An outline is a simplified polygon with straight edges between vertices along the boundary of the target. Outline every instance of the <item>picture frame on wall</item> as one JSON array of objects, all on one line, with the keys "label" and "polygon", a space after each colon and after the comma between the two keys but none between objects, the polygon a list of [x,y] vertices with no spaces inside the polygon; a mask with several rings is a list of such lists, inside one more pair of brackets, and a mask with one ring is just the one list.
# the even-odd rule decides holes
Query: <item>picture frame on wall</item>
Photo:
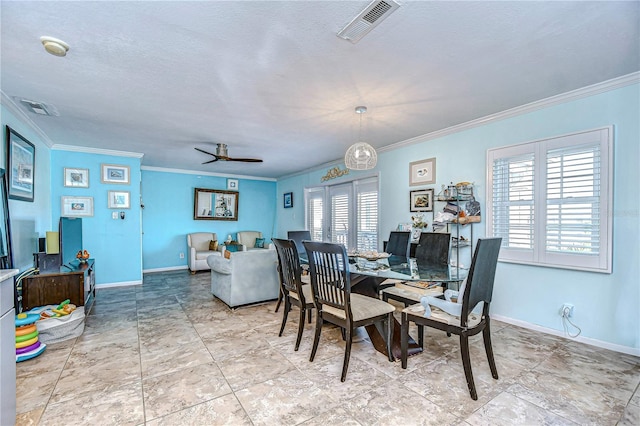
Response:
[{"label": "picture frame on wall", "polygon": [[124,184],[130,184],[130,167],[123,165],[101,164],[101,183]]},{"label": "picture frame on wall", "polygon": [[236,179],[227,179],[227,190],[236,191],[238,190],[238,180]]},{"label": "picture frame on wall", "polygon": [[217,220],[238,221],[238,214],[239,192],[235,191],[230,191],[200,188],[195,188],[194,197],[194,220]]},{"label": "picture frame on wall", "polygon": [[108,191],[108,208],[113,209],[130,209],[130,191]]},{"label": "picture frame on wall", "polygon": [[431,188],[427,189],[410,191],[410,212],[433,212],[434,190]]},{"label": "picture frame on wall", "polygon": [[12,199],[30,202],[34,202],[34,196],[35,178],[34,174],[35,170],[35,146],[17,132],[6,125],[7,141],[7,162],[8,184],[8,197]]},{"label": "picture frame on wall", "polygon": [[61,216],[66,217],[90,217],[94,215],[93,201],[93,197],[61,196]]},{"label": "picture frame on wall", "polygon": [[284,208],[292,208],[293,206],[293,193],[291,192],[287,192],[289,193],[284,193],[283,199],[284,203]]},{"label": "picture frame on wall", "polygon": [[89,188],[89,169],[73,168],[64,168],[64,187]]},{"label": "picture frame on wall", "polygon": [[409,185],[414,186],[431,184],[435,184],[436,180],[436,158],[430,158],[428,159],[412,162],[409,164]]}]

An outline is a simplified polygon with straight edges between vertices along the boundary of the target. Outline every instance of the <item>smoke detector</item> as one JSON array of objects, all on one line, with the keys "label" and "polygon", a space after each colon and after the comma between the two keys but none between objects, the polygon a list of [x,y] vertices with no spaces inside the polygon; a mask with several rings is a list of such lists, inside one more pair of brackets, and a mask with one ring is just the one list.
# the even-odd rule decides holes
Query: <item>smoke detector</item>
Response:
[{"label": "smoke detector", "polygon": [[336,35],[355,44],[368,33],[393,12],[401,6],[393,0],[375,0],[370,4],[344,28]]}]

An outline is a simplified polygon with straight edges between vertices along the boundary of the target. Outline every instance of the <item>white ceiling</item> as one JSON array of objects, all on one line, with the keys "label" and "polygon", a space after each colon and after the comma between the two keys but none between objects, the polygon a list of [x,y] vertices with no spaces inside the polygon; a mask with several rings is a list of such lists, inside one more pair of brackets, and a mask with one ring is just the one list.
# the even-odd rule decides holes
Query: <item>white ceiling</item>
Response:
[{"label": "white ceiling", "polygon": [[[55,118],[26,113],[54,144],[144,153],[141,164],[148,166],[267,177],[279,177],[339,159],[359,135],[359,117],[353,109],[364,104],[370,109],[363,117],[362,138],[379,148],[501,111],[640,70],[640,2],[564,2],[457,2],[401,1],[401,7],[355,45],[335,35],[371,2],[367,1],[131,1],[63,2],[1,1],[1,88],[4,100],[26,98],[54,106],[60,114]],[[230,157],[261,157],[265,163],[218,162],[200,165],[211,158],[194,150],[194,146],[214,152],[216,142],[228,143]],[[45,52],[38,38],[44,35],[60,38],[72,46],[67,56],[60,59]]]}]

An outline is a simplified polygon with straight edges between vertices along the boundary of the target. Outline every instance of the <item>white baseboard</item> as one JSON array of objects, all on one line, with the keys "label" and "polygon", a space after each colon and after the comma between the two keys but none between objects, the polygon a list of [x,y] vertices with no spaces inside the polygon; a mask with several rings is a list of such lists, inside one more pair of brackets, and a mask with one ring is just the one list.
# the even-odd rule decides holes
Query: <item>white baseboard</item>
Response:
[{"label": "white baseboard", "polygon": [[141,272],[145,273],[162,272],[168,271],[181,270],[188,269],[188,265],[181,265],[183,266],[165,267],[161,268],[145,269]]},{"label": "white baseboard", "polygon": [[127,286],[142,285],[142,280],[138,280],[136,281],[118,282],[112,283],[108,283],[96,284],[96,289],[110,288],[113,287],[120,287]]},{"label": "white baseboard", "polygon": [[634,348],[590,338],[584,337],[570,338],[561,331],[544,327],[504,316],[491,314],[491,318],[496,320],[528,329],[560,337],[577,342],[610,350],[635,356],[640,356],[640,348]]}]

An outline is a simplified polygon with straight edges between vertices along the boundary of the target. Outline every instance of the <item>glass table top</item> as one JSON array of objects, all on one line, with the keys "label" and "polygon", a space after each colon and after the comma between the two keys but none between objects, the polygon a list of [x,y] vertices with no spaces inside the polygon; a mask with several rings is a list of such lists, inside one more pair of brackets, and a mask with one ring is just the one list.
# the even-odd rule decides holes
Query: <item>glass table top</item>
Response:
[{"label": "glass table top", "polygon": [[400,256],[390,256],[390,257],[373,261],[357,257],[352,258],[353,264],[350,260],[350,272],[353,273],[378,277],[383,278],[410,281],[453,282],[462,281],[468,273],[467,269],[453,267],[449,265],[440,265],[426,264],[414,258],[408,258]]}]

